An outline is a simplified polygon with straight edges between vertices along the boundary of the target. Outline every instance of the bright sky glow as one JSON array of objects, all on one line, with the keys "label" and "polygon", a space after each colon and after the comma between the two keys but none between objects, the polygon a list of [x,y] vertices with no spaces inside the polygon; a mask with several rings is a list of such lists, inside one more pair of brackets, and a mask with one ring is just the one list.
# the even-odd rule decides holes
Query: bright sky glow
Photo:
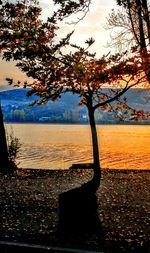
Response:
[{"label": "bright sky glow", "polygon": [[[72,42],[74,42],[78,44],[79,45],[84,45],[85,40],[86,40],[91,37],[95,38],[95,42],[92,47],[92,51],[97,53],[97,55],[101,55],[105,53],[110,51],[110,48],[107,47],[107,43],[110,39],[109,35],[111,31],[106,31],[105,27],[108,16],[111,11],[111,10],[116,8],[116,1],[114,0],[93,0],[89,12],[84,19],[77,24],[75,25],[68,25],[67,23],[68,19],[64,20],[62,25],[61,23],[61,36],[65,35],[69,32],[73,30],[75,30],[75,31],[72,37]],[[39,2],[43,9],[43,13],[42,18],[48,17],[49,13],[53,13],[54,8],[51,2],[53,1],[45,0],[40,0]],[[77,20],[77,16],[73,15],[72,15],[69,20],[72,21]]]},{"label": "bright sky glow", "polygon": [[[71,41],[79,45],[84,45],[84,43],[88,38],[92,37],[96,40],[94,44],[91,48],[92,52],[96,52],[98,56],[102,55],[110,51],[111,49],[107,47],[107,42],[110,40],[109,35],[109,31],[106,31],[104,27],[106,23],[106,19],[111,11],[112,9],[116,8],[116,4],[115,0],[93,0],[91,5],[90,7],[90,11],[85,18],[76,25],[67,25],[66,22],[67,20],[63,21],[63,24],[61,25],[60,36],[61,37],[65,36],[69,31],[75,30]],[[23,79],[24,81],[25,75],[15,67],[13,62],[9,63],[8,62],[0,61],[0,86],[1,86],[6,83],[5,78],[6,76],[12,77],[16,80]],[[42,14],[42,18],[45,19],[49,14],[53,13],[54,9],[54,7],[51,0],[39,0],[41,6],[43,10]],[[72,19],[74,18],[72,15]],[[77,20],[76,18],[75,16],[75,20]]]}]

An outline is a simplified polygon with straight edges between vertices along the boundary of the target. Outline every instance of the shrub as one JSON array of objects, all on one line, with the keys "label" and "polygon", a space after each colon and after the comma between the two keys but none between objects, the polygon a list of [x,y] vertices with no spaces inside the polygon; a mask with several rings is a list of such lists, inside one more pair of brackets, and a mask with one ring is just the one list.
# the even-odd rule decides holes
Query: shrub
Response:
[{"label": "shrub", "polygon": [[21,146],[20,140],[16,137],[15,138],[14,133],[12,129],[11,132],[8,136],[7,134],[7,139],[8,153],[8,157],[10,166],[10,170],[13,171],[14,171],[18,168],[17,167],[16,159],[20,150]]}]

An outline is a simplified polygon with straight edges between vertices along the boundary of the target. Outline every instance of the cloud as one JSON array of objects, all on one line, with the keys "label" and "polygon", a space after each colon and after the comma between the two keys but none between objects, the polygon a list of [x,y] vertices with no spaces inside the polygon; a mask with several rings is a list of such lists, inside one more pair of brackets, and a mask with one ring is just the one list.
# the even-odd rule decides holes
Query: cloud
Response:
[{"label": "cloud", "polygon": [[[110,38],[109,35],[109,31],[108,31],[104,28],[106,24],[107,18],[112,9],[116,8],[116,1],[114,0],[93,0],[93,1],[90,7],[90,11],[87,13],[86,17],[77,24],[75,25],[68,25],[67,23],[68,19],[63,21],[62,25],[61,23],[61,28],[59,32],[59,37],[63,37],[68,33],[73,30],[75,30],[75,31],[71,39],[71,41],[75,43],[83,46],[85,41],[89,38],[92,37],[94,38],[96,42],[95,43],[91,48],[93,52],[97,52],[98,55],[101,55],[106,52],[110,51],[110,49],[106,48],[107,42]],[[70,22],[76,20],[77,22],[77,15],[72,15],[69,19]]]},{"label": "cloud", "polygon": [[[92,47],[91,46],[91,51],[93,52],[97,52],[97,55],[101,55],[110,51],[110,49],[105,47],[106,44],[109,39],[109,32],[104,29],[104,24],[106,23],[106,19],[111,11],[111,9],[116,8],[116,1],[114,0],[93,0],[92,4],[91,4],[89,13],[86,16],[83,20],[76,25],[70,25],[66,24],[67,19],[61,24],[61,28],[59,31],[59,37],[65,37],[66,34],[73,30],[75,30],[75,31],[71,39],[71,41],[79,45],[84,45],[84,43],[88,38],[93,37],[96,41]],[[10,62],[0,61],[0,84],[6,84],[5,78],[8,77],[6,76],[12,77],[16,80],[20,79],[22,80],[26,80],[26,75],[16,68],[14,63]],[[54,10],[56,10],[56,6],[55,8],[52,0],[39,0],[41,6],[43,10],[42,13],[42,17],[44,20],[53,13]],[[72,16],[71,19],[76,18],[77,21],[77,16]]]},{"label": "cloud", "polygon": [[53,1],[45,0],[39,0],[39,3],[42,8],[42,18],[45,22],[47,18],[47,17],[52,15],[55,10],[56,12],[56,7],[54,6]]},{"label": "cloud", "polygon": [[[4,87],[2,86],[7,85],[6,77],[12,78],[15,81],[13,82],[17,82],[19,80],[23,81],[28,80],[28,81],[32,79],[30,79],[24,74],[26,73],[24,73],[15,66],[15,62],[13,61],[7,62],[3,60],[0,60],[0,87]],[[11,89],[11,86],[7,86],[10,87]]]}]

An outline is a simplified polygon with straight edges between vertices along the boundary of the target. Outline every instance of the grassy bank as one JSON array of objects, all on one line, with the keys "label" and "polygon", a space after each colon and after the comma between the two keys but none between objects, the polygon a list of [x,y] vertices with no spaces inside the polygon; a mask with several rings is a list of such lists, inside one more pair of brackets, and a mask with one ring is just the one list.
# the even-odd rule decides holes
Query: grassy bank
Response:
[{"label": "grassy bank", "polygon": [[72,189],[79,187],[84,183],[88,182],[92,177],[92,170],[71,170],[59,171],[53,170],[49,171],[35,170],[20,170],[17,176],[0,176],[0,240],[11,240],[44,244],[58,245],[88,249],[92,249],[97,250],[101,249],[110,250],[110,252],[135,252],[150,253],[150,171],[110,170],[102,170],[102,176],[101,185],[97,193],[97,211],[101,226],[101,235],[95,234],[84,234],[83,237],[65,238],[60,240],[57,231],[59,220],[59,195]]}]

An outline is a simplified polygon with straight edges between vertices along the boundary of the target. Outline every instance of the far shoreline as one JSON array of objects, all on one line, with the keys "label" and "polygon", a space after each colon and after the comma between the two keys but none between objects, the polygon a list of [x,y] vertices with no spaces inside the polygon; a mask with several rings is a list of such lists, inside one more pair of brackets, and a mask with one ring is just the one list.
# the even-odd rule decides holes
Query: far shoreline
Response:
[{"label": "far shoreline", "polygon": [[[61,169],[55,168],[44,168],[46,169],[38,168],[18,168],[17,171],[36,173],[40,172],[41,174],[42,172],[44,173],[59,172],[57,173],[62,172],[73,171],[73,172],[77,171],[77,173],[81,172],[81,173],[85,171],[85,172],[89,171],[91,172],[93,171],[92,167],[91,169],[84,168],[80,168],[72,169],[71,167],[67,169],[61,168],[63,169],[59,168]],[[122,168],[116,169],[103,168],[101,169],[103,173],[117,174],[120,173],[126,174],[131,173],[146,173],[144,172],[149,173],[150,171],[150,169],[120,169]]]},{"label": "far shoreline", "polygon": [[[29,122],[17,121],[19,122],[13,121],[4,121],[5,124],[27,124],[48,125],[83,125],[87,126],[90,124],[87,122],[80,123],[76,122],[37,122],[39,121],[35,122]],[[121,126],[123,125],[128,126],[132,125],[137,126],[150,126],[150,122],[148,123],[144,123],[140,122],[136,123],[132,122],[134,123],[128,122],[120,122],[116,123],[115,121],[115,123],[111,122],[105,123],[107,122],[102,122],[100,123],[96,123],[97,126],[102,125]]]}]

